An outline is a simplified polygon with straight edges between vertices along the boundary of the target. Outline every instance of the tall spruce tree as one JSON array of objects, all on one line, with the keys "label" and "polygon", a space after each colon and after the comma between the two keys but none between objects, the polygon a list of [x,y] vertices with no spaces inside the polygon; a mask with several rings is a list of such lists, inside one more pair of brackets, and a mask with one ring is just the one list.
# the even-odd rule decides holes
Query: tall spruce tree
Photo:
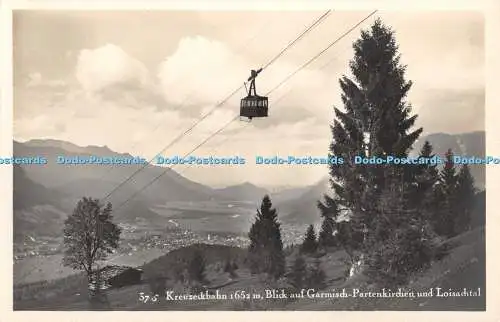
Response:
[{"label": "tall spruce tree", "polygon": [[459,234],[464,232],[470,229],[471,225],[471,215],[475,208],[476,193],[476,189],[474,185],[474,180],[470,172],[468,165],[464,164],[461,168],[459,172],[457,177],[456,192],[456,210],[457,208],[455,219],[455,234]]},{"label": "tall spruce tree", "polygon": [[454,162],[454,155],[451,149],[448,149],[445,155],[445,161],[444,166],[440,174],[440,178],[442,183],[442,187],[444,191],[451,195],[455,190],[456,185],[457,181],[457,173],[456,168]]},{"label": "tall spruce tree", "polygon": [[[369,236],[370,251],[366,256],[366,269],[365,274],[382,287],[388,286],[393,287],[405,284],[412,273],[427,268],[434,257],[438,247],[434,232],[428,223],[424,214],[427,210],[408,207],[405,201],[407,194],[404,190],[405,186],[401,181],[405,179],[402,175],[398,178],[391,173],[387,173],[387,181],[383,191],[377,203],[380,216],[371,228]],[[388,172],[397,171],[396,169],[388,169]]]},{"label": "tall spruce tree", "polygon": [[451,149],[448,149],[445,155],[445,160],[444,165],[439,175],[439,184],[436,189],[435,196],[438,207],[437,211],[433,214],[433,218],[432,220],[434,229],[436,233],[444,237],[452,237],[455,233],[455,228],[454,224],[456,216],[457,202],[456,196],[457,180],[457,174],[455,165],[453,159],[454,155]]},{"label": "tall spruce tree", "polygon": [[426,161],[426,163],[422,163],[414,167],[416,170],[416,191],[415,200],[419,205],[422,200],[428,198],[431,192],[432,192],[432,188],[435,186],[439,179],[439,171],[437,167],[438,165],[437,161],[436,156],[433,152],[433,148],[429,141],[425,141],[425,142],[420,152],[419,158]]},{"label": "tall spruce tree", "polygon": [[372,246],[379,242],[385,243],[392,233],[404,222],[409,220],[414,214],[412,209],[408,210],[404,207],[405,205],[404,200],[405,196],[402,182],[403,178],[395,176],[394,174],[397,170],[389,168],[386,170],[387,176],[387,180],[381,193],[379,198],[376,202],[377,208],[377,213],[380,214],[376,221],[374,221],[371,227],[371,233],[368,238],[369,242]]},{"label": "tall spruce tree", "polygon": [[313,225],[312,224],[308,226],[303,242],[301,246],[301,251],[304,253],[313,253],[317,250],[318,246],[318,244],[315,231]]},{"label": "tall spruce tree", "polygon": [[413,175],[415,179],[414,185],[409,187],[410,195],[409,199],[410,207],[419,209],[425,211],[421,211],[421,215],[426,216],[425,220],[430,220],[429,216],[438,208],[435,198],[435,187],[439,180],[438,157],[433,152],[433,148],[429,141],[425,141],[420,151],[419,157],[421,164],[410,166],[410,170],[414,170]]},{"label": "tall spruce tree", "polygon": [[[385,156],[390,155],[400,157],[407,156],[413,144],[422,132],[421,127],[412,131],[417,115],[411,115],[411,107],[405,100],[412,83],[405,80],[405,66],[400,64],[400,57],[393,31],[387,27],[378,18],[369,31],[362,31],[360,39],[354,43],[354,57],[350,63],[353,79],[344,76],[340,79],[341,97],[345,110],[334,108],[335,118],[331,128],[333,139],[330,148],[330,155],[341,157],[345,160],[344,165],[330,165],[331,186],[334,192],[334,197],[325,196],[325,201],[318,206],[323,216],[338,219],[349,217],[349,221],[342,223],[341,239],[351,252],[366,252],[367,235],[379,216],[377,202],[384,188],[386,180],[386,172],[383,166],[362,166],[354,163],[354,156]],[[411,185],[412,173],[403,167],[392,166],[398,170],[395,176],[404,176],[405,180],[400,184]]]},{"label": "tall spruce tree", "polygon": [[257,210],[257,214],[256,219],[250,230],[249,234],[250,244],[248,249],[249,253],[250,268],[252,273],[266,273],[275,278],[283,276],[285,269],[285,257],[283,249],[283,243],[281,237],[281,230],[276,209],[272,208],[272,203],[270,198],[267,194],[263,199],[261,205],[260,210]]}]

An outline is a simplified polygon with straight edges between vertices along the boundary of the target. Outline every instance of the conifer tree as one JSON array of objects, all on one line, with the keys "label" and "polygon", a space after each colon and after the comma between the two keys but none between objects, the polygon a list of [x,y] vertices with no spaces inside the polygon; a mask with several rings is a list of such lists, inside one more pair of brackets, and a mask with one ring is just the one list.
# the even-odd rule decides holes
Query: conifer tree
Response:
[{"label": "conifer tree", "polygon": [[368,238],[370,243],[373,245],[379,242],[385,243],[390,236],[401,224],[410,219],[414,213],[410,210],[405,209],[405,205],[404,198],[405,196],[402,182],[403,178],[394,176],[395,169],[390,168],[386,169],[387,179],[379,199],[376,204],[377,206],[377,211],[380,215],[377,221],[372,224],[372,232]]},{"label": "conifer tree", "polygon": [[229,260],[227,260],[224,267],[224,272],[228,273],[231,278],[233,278],[237,276],[236,271],[237,267],[236,263],[233,262]]},{"label": "conifer tree", "polygon": [[200,250],[196,250],[193,255],[188,267],[188,273],[190,280],[195,282],[199,282],[201,283],[205,281],[205,274],[206,264],[205,259],[201,251]]},{"label": "conifer tree", "polygon": [[399,179],[392,174],[388,173],[385,187],[377,204],[380,215],[377,222],[373,226],[369,236],[370,250],[366,257],[366,275],[372,278],[372,282],[378,283],[383,287],[388,286],[393,287],[405,284],[412,272],[418,271],[428,267],[429,263],[434,257],[438,248],[434,232],[425,219],[425,209],[407,208],[407,203],[404,202],[406,196],[403,184],[399,181],[404,180],[402,175]]},{"label": "conifer tree", "polygon": [[322,289],[326,287],[326,276],[325,272],[321,269],[320,261],[316,260],[313,267],[309,272],[307,276],[305,284],[308,287],[318,290]]},{"label": "conifer tree", "polygon": [[230,260],[227,260],[224,265],[224,269],[223,267],[224,272],[229,273],[231,272],[232,268],[232,264]]},{"label": "conifer tree", "polygon": [[428,212],[433,211],[435,207],[434,200],[434,189],[436,184],[439,180],[438,162],[431,163],[432,160],[436,160],[436,157],[433,153],[433,146],[426,140],[420,152],[419,159],[430,161],[427,163],[422,163],[411,167],[415,170],[414,175],[416,183],[412,190],[413,193],[410,200],[411,206],[420,208],[425,207]]},{"label": "conifer tree", "polygon": [[252,273],[266,273],[275,278],[281,277],[285,271],[285,258],[281,236],[281,230],[276,209],[272,208],[272,203],[270,198],[267,194],[263,199],[261,205],[260,210],[257,210],[257,214],[256,219],[250,230],[249,234],[250,244],[248,249],[249,253],[250,268]]},{"label": "conifer tree", "polygon": [[322,248],[326,248],[334,246],[336,246],[336,236],[334,235],[335,223],[332,217],[325,217],[323,220],[322,225],[320,231],[318,235],[318,246]]},{"label": "conifer tree", "polygon": [[444,166],[440,174],[440,179],[443,184],[442,186],[446,193],[450,195],[454,192],[456,186],[457,180],[457,174],[455,165],[453,159],[454,155],[451,149],[448,149],[445,155],[445,161]]},{"label": "conifer tree", "polygon": [[302,289],[305,285],[307,280],[307,266],[305,261],[303,257],[299,256],[294,260],[294,262],[291,271],[287,276],[287,278],[291,285],[292,285],[298,290]]},{"label": "conifer tree", "polygon": [[468,165],[464,164],[461,168],[459,172],[457,177],[456,194],[456,206],[457,211],[455,219],[455,234],[459,234],[464,232],[470,229],[471,223],[471,216],[473,211],[475,207],[476,191],[474,184],[474,180],[470,172]]},{"label": "conifer tree", "polygon": [[445,237],[450,237],[454,236],[455,230],[454,224],[456,216],[457,202],[456,196],[457,180],[457,175],[455,166],[453,160],[453,153],[450,148],[445,155],[445,160],[443,168],[440,172],[439,177],[439,184],[436,190],[436,201],[439,208],[434,214],[432,222],[436,233]]},{"label": "conifer tree", "polygon": [[[318,206],[324,217],[332,217],[336,222],[348,216],[349,221],[342,223],[339,238],[352,254],[366,252],[367,236],[380,215],[377,209],[377,202],[384,188],[386,172],[384,166],[365,166],[354,164],[354,156],[391,156],[402,157],[407,156],[413,144],[422,132],[421,128],[412,130],[417,117],[411,114],[411,107],[405,100],[412,83],[405,80],[405,66],[400,64],[400,57],[393,32],[378,19],[368,31],[362,31],[360,39],[353,44],[354,56],[349,65],[354,78],[342,77],[340,81],[344,111],[334,107],[335,119],[331,128],[333,137],[329,154],[344,158],[344,165],[330,165],[331,186],[334,193],[333,197],[325,196],[325,201]],[[412,176],[407,167],[391,166],[397,170],[396,177],[404,176],[403,185],[412,185]]]},{"label": "conifer tree", "polygon": [[313,225],[310,225],[307,230],[302,244],[301,247],[301,251],[304,253],[314,253],[317,249],[318,245],[315,232],[314,227]]}]

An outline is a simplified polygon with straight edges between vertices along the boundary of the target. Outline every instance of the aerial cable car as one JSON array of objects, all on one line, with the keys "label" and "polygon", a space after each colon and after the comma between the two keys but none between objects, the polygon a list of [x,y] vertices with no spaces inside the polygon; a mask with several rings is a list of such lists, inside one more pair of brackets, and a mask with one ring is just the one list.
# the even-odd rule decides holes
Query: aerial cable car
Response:
[{"label": "aerial cable car", "polygon": [[254,117],[268,117],[268,98],[266,97],[257,95],[256,91],[255,80],[258,75],[262,70],[262,67],[258,70],[251,70],[251,75],[248,79],[250,85],[248,90],[248,94],[245,98],[241,99],[240,108],[240,120],[247,117],[250,122]]}]

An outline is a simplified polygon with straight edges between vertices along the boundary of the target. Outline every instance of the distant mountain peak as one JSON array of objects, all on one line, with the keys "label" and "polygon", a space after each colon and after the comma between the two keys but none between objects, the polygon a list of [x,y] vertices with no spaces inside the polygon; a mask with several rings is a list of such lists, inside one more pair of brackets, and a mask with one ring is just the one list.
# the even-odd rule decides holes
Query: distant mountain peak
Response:
[{"label": "distant mountain peak", "polygon": [[251,183],[251,182],[246,181],[244,182],[238,186],[247,187],[259,187],[257,186],[256,185]]},{"label": "distant mountain peak", "polygon": [[112,150],[106,145],[101,145],[103,146],[95,145],[89,145],[88,148],[97,148],[101,149]]},{"label": "distant mountain peak", "polygon": [[71,152],[81,152],[89,148],[105,149],[111,151],[107,146],[99,146],[95,145],[83,146],[78,145],[71,142],[57,139],[52,139],[34,139],[24,142],[13,141],[18,143],[22,143],[30,147],[48,147],[61,148]]},{"label": "distant mountain peak", "polygon": [[[97,152],[101,154],[122,154],[112,150],[106,145],[100,146],[94,145],[91,145],[87,146],[87,149]],[[127,153],[125,153],[125,155],[130,155]]]},{"label": "distant mountain peak", "polygon": [[253,201],[262,199],[265,195],[271,193],[267,189],[263,188],[249,182],[242,182],[244,183],[229,186],[216,190],[219,194],[225,198],[229,198],[232,200],[240,200],[247,201],[251,200]]},{"label": "distant mountain peak", "polygon": [[245,182],[226,186],[218,189],[219,190],[231,189],[238,188],[248,188],[266,190],[265,188],[257,186],[257,185],[252,183],[248,181],[245,181]]},{"label": "distant mountain peak", "polygon": [[81,146],[68,141],[61,140],[57,139],[52,139],[34,139],[24,142],[14,140],[14,144],[22,144],[28,147],[37,148],[53,148],[62,149],[66,151],[71,153],[84,154],[92,154],[105,156],[118,155],[128,157],[132,157],[132,155],[128,153],[120,153],[112,150],[106,145],[98,146],[100,145],[95,145]]}]

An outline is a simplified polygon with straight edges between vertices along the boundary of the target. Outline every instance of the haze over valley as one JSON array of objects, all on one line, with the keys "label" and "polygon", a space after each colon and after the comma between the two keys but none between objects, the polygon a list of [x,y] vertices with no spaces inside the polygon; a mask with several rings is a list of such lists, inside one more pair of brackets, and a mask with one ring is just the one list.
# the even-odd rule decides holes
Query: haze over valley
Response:
[{"label": "haze over valley", "polygon": [[[172,170],[168,170],[164,176],[131,200],[114,214],[115,218],[124,228],[124,234],[119,253],[109,261],[137,266],[172,249],[199,242],[241,246],[246,244],[248,231],[255,217],[257,207],[265,194],[269,194],[279,213],[279,218],[282,223],[285,243],[298,243],[302,240],[305,228],[311,222],[318,226],[321,218],[315,204],[329,190],[327,177],[315,185],[271,190],[247,182],[222,188],[215,188],[192,181]],[[14,167],[14,232],[16,265],[20,267],[24,265],[31,267],[33,260],[41,261],[36,271],[26,276],[21,268],[16,277],[17,283],[46,278],[53,270],[53,265],[45,264],[53,261],[52,256],[60,257],[62,239],[61,234],[65,218],[72,212],[76,202],[84,196],[102,198],[142,166],[138,165],[114,166],[89,165],[81,166],[57,165],[52,161],[45,165],[23,165]],[[56,155],[81,155],[124,156],[104,147],[81,147],[68,142],[56,140],[34,140],[22,143],[14,141],[14,156],[43,156],[53,161]],[[449,146],[458,154],[472,156],[484,156],[484,132],[473,132],[460,135],[432,134],[419,140],[418,145],[428,139],[435,146],[436,154],[443,156]],[[149,166],[108,198],[115,208],[129,198],[166,169],[155,166]],[[477,185],[480,189],[484,188],[485,166],[472,166],[471,170]],[[277,184],[287,187],[286,181]],[[72,272],[61,267],[57,270]],[[32,259],[40,256],[44,259]]]}]

